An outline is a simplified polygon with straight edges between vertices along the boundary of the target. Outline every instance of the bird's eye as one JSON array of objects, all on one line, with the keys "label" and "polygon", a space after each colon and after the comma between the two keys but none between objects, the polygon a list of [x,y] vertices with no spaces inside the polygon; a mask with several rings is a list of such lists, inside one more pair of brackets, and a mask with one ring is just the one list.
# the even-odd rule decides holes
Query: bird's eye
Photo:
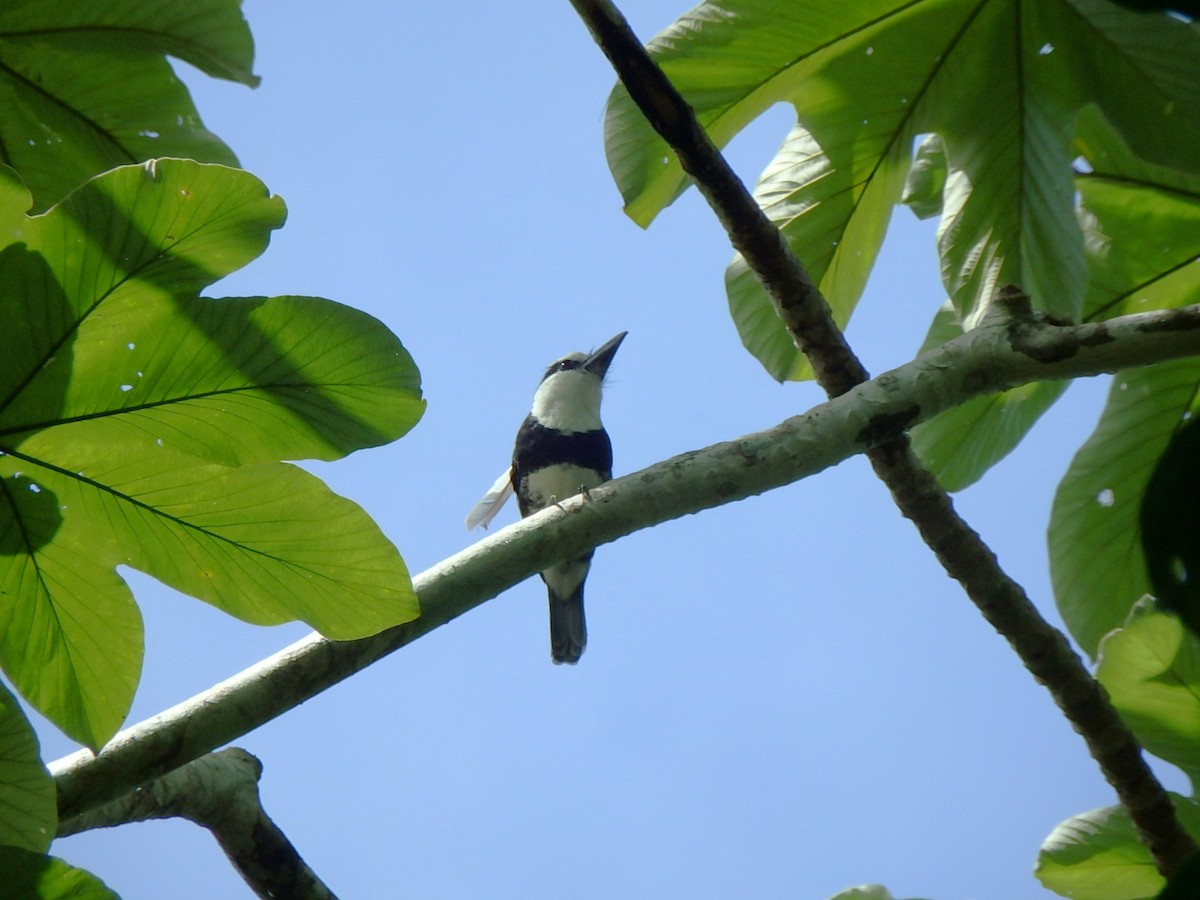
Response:
[{"label": "bird's eye", "polygon": [[572,367],[569,360],[563,360],[558,363],[557,368],[560,371],[564,371]]}]

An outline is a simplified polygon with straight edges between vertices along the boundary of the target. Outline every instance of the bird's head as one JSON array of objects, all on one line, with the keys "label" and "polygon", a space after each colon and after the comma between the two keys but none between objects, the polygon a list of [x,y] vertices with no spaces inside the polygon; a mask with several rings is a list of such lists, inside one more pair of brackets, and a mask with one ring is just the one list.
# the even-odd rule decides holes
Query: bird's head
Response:
[{"label": "bird's head", "polygon": [[544,426],[566,432],[582,432],[601,428],[600,411],[602,384],[616,352],[627,333],[622,332],[589,354],[577,352],[569,354],[554,362],[547,368],[534,398],[532,414]]}]

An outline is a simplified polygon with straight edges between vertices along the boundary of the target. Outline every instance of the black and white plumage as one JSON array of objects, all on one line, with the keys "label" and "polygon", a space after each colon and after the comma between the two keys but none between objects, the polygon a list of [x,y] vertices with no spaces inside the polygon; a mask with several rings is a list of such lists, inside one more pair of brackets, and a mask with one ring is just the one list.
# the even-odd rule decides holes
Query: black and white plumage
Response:
[{"label": "black and white plumage", "polygon": [[[486,526],[511,494],[516,493],[522,518],[612,478],[612,452],[610,440],[601,422],[600,411],[603,380],[626,333],[622,332],[590,354],[572,353],[553,363],[546,371],[534,397],[532,409],[518,431],[510,470],[500,477],[467,517],[467,529],[480,525]],[[592,557],[592,552],[554,566],[540,573],[549,592],[551,649],[554,663],[577,664],[586,646],[587,635],[583,604],[583,588]]]}]

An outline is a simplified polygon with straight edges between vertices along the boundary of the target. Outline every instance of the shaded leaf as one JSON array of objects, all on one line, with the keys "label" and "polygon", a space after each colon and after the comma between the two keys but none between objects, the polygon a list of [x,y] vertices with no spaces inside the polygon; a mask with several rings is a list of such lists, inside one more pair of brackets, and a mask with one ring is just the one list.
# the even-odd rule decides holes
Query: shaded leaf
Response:
[{"label": "shaded leaf", "polygon": [[1123,623],[1134,602],[1151,590],[1142,549],[1139,519],[1145,487],[1173,435],[1200,404],[1200,361],[1186,359],[1117,374],[1097,428],[1076,454],[1055,495],[1049,527],[1050,572],[1058,608],[1070,632],[1085,651],[1094,658],[1102,636]]},{"label": "shaded leaf", "polygon": [[[1044,842],[1039,852],[1035,875],[1046,888],[1077,900],[1140,900],[1155,895],[1165,884],[1149,851],[1139,839],[1135,828],[1122,807],[1107,807],[1072,817],[1057,826]],[[1200,807],[1192,800],[1172,794],[1171,798],[1182,826],[1194,837],[1200,836]]]},{"label": "shaded leaf", "polygon": [[253,86],[259,81],[252,73],[253,43],[237,0],[119,0],[98,4],[59,0],[12,0],[0,7],[0,161],[16,168],[33,192],[37,208],[42,209],[91,177],[110,168],[155,157],[177,156],[236,165],[234,154],[203,125],[182,82],[175,75],[166,57],[174,55],[211,75]]},{"label": "shaded leaf", "polygon": [[85,870],[74,867],[60,859],[16,847],[0,846],[0,882],[4,885],[5,897],[17,900],[119,900],[118,896],[99,879]]},{"label": "shaded leaf", "polygon": [[1142,545],[1152,589],[1163,608],[1179,615],[1193,634],[1200,634],[1200,464],[1200,428],[1195,418],[1184,423],[1173,435],[1158,461],[1145,489],[1140,518]]},{"label": "shaded leaf", "polygon": [[1200,640],[1186,631],[1177,618],[1158,611],[1151,600],[1143,600],[1137,604],[1124,626],[1109,633],[1101,644],[1096,677],[1105,688],[1112,702],[1142,745],[1149,751],[1180,768],[1192,779],[1193,785],[1200,784]]},{"label": "shaded leaf", "polygon": [[1167,880],[1167,884],[1157,896],[1157,900],[1192,900],[1200,895],[1200,853],[1191,857]]},{"label": "shaded leaf", "polygon": [[[56,792],[53,780],[41,759],[36,735],[16,699],[0,684],[0,845],[8,845],[40,853],[48,849],[57,828]],[[6,884],[5,879],[0,875],[0,884]]]},{"label": "shaded leaf", "polygon": [[141,664],[141,623],[129,591],[113,569],[128,564],[248,621],[271,624],[300,618],[331,638],[359,638],[415,617],[418,611],[405,566],[392,545],[358,506],[329,492],[320,481],[279,459],[331,458],[396,439],[414,425],[424,410],[418,370],[398,340],[368,315],[317,298],[200,299],[195,292],[256,256],[284,217],[283,205],[246,172],[186,161],[163,160],[143,167],[124,167],[93,180],[42,216],[28,218],[11,212],[20,185],[0,179],[0,225],[19,242],[0,252],[0,316],[21,325],[0,338],[0,474],[8,488],[0,497],[0,581],[6,591],[0,610],[0,662],[23,694],[68,734],[93,746],[103,742],[126,715]]}]

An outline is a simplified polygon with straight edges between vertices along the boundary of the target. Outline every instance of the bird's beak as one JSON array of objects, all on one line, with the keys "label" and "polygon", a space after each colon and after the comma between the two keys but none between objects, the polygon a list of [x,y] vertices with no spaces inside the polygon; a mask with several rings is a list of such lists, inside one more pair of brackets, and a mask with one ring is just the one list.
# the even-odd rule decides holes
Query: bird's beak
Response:
[{"label": "bird's beak", "polygon": [[604,378],[615,354],[628,332],[621,332],[594,351],[584,360],[582,367],[600,377]]}]

